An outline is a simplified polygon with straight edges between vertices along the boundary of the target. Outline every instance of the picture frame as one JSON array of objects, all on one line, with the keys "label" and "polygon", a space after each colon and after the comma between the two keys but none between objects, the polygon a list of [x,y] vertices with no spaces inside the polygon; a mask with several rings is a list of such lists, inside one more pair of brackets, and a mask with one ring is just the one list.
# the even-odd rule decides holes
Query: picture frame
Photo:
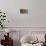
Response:
[{"label": "picture frame", "polygon": [[20,14],[28,14],[28,9],[20,9]]}]

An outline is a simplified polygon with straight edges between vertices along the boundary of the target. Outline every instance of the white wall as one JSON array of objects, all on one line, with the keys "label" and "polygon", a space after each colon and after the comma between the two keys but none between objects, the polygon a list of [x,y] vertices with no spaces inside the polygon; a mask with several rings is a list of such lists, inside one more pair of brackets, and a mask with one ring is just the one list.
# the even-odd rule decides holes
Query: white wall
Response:
[{"label": "white wall", "polygon": [[[25,31],[25,30],[27,31],[30,30],[30,31],[46,31],[46,28],[40,28],[40,27],[46,27],[46,0],[0,0],[0,8],[1,10],[6,12],[7,18],[8,18],[8,22],[6,24],[7,27],[33,27],[33,28],[15,28],[16,30],[19,30],[19,31]],[[25,8],[28,9],[29,13],[24,15],[24,14],[20,14],[20,11],[19,11],[21,8]],[[36,27],[38,27],[37,29]],[[34,27],[35,27],[35,28]]]},{"label": "white wall", "polygon": [[46,2],[45,4],[46,0],[32,0],[32,26],[43,26],[44,27],[45,26],[46,28]]},{"label": "white wall", "polygon": [[[26,25],[28,26],[28,24],[32,23],[29,21],[31,17],[30,17],[31,16],[31,12],[30,11],[32,10],[30,9],[32,7],[30,6],[31,3],[30,3],[30,0],[8,0],[6,1],[6,0],[0,0],[0,5],[1,6],[0,8],[1,10],[6,12],[7,18],[8,18],[8,20],[9,21],[7,25],[8,27],[15,27],[15,26],[25,26]],[[30,10],[28,12],[29,12],[29,14],[22,15],[20,14],[20,10],[22,8]],[[30,15],[30,16],[29,16]]]},{"label": "white wall", "polygon": [[[44,27],[45,26],[46,28],[46,0],[0,0],[0,9],[3,11],[5,11],[8,19],[8,23],[6,25],[9,27],[24,27],[22,26],[27,27],[36,27],[34,26],[39,27],[37,26]],[[28,9],[29,13],[24,15],[23,13],[23,15],[19,13],[21,12],[19,11],[21,8],[25,8]]]}]

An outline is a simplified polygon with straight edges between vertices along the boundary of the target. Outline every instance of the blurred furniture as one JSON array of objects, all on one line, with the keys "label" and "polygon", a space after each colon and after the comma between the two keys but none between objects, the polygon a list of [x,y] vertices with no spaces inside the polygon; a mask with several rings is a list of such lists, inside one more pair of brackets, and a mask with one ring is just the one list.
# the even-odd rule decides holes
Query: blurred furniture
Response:
[{"label": "blurred furniture", "polygon": [[[22,36],[20,40],[21,46],[40,46],[44,43],[39,42],[41,39],[39,41],[38,37],[37,37],[38,36],[40,36],[40,34],[38,35],[38,33],[37,36],[36,36],[35,34],[32,35],[26,35]],[[42,38],[44,37],[42,37],[41,35]],[[39,38],[40,38],[40,37],[39,37]]]},{"label": "blurred furniture", "polygon": [[9,33],[6,34],[8,35],[4,35],[5,39],[4,41],[2,38],[1,43],[2,45],[5,46],[13,46],[13,40],[9,37]]},{"label": "blurred furniture", "polygon": [[24,36],[20,39],[20,43],[35,43],[33,42],[37,43],[38,40],[37,37],[33,36],[30,36],[26,35]]},{"label": "blurred furniture", "polygon": [[45,42],[40,46],[46,46],[46,33],[45,36]]}]

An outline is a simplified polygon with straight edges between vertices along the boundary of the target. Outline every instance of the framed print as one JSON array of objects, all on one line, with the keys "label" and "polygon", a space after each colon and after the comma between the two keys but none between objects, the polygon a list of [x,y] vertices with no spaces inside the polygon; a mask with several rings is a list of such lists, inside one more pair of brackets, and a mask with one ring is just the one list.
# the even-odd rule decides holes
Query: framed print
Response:
[{"label": "framed print", "polygon": [[20,9],[20,14],[27,14],[28,13],[28,9]]}]

